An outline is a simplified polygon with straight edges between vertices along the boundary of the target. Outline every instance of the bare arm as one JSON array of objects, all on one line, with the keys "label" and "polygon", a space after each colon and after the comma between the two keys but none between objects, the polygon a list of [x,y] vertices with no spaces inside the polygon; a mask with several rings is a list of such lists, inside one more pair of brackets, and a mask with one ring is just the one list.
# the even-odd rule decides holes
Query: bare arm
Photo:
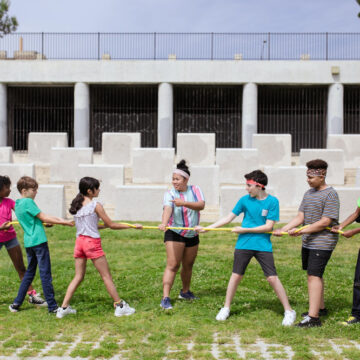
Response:
[{"label": "bare arm", "polygon": [[41,212],[35,216],[40,219],[43,223],[54,224],[56,224],[68,226],[74,226],[74,222],[69,220],[66,220],[62,218],[54,216],[48,215],[42,212]]},{"label": "bare arm", "polygon": [[232,212],[220,219],[216,222],[204,228],[205,227],[200,226],[196,226],[195,229],[198,232],[206,232],[206,229],[211,228],[217,228],[227,224],[234,220],[237,215],[236,215]]},{"label": "bare arm", "polygon": [[300,231],[299,231],[296,233],[297,235],[308,234],[319,232],[330,226],[332,222],[332,219],[327,217],[322,217],[320,220],[312,224]]},{"label": "bare arm", "polygon": [[360,233],[360,228],[358,228],[354,229],[345,231],[342,235],[346,237],[347,238],[351,237],[359,233]]},{"label": "bare arm", "polygon": [[352,214],[345,219],[341,224],[333,227],[332,230],[336,231],[337,230],[341,230],[347,226],[355,221],[360,215],[360,208],[358,207],[357,207],[353,214]]},{"label": "bare arm", "polygon": [[238,233],[264,233],[272,231],[275,221],[271,220],[266,220],[266,223],[263,225],[257,227],[251,228],[235,227],[233,230],[233,232]]},{"label": "bare arm", "polygon": [[282,232],[288,232],[289,230],[293,230],[298,226],[303,224],[304,220],[304,213],[300,211],[299,211],[297,215],[287,224],[281,228],[273,231],[273,235],[278,236],[282,236]]},{"label": "bare arm", "polygon": [[[106,213],[103,207],[100,203],[97,203],[95,209],[96,214],[103,220],[105,226],[108,228],[116,230],[127,229],[132,228],[131,226],[123,224],[120,224],[112,221],[108,215]],[[133,225],[137,228],[135,229],[141,229],[143,225],[139,224],[135,224]]]},{"label": "bare arm", "polygon": [[205,201],[201,200],[202,201],[192,202],[185,201],[179,198],[175,198],[177,199],[171,200],[174,204],[174,205],[179,207],[182,206],[186,207],[193,210],[200,211],[204,209],[205,207]]},{"label": "bare arm", "polygon": [[166,227],[168,223],[173,211],[172,207],[168,206],[164,206],[162,216],[162,222],[158,227],[160,230],[165,231],[166,231]]}]

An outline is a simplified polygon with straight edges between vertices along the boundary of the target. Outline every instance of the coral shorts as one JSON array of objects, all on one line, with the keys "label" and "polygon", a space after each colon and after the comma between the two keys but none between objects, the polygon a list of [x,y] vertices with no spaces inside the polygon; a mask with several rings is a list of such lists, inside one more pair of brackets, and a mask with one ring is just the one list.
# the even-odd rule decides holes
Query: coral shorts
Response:
[{"label": "coral shorts", "polygon": [[74,258],[78,258],[95,259],[105,255],[101,245],[101,238],[93,238],[88,236],[80,235],[79,235],[76,240],[74,251]]}]

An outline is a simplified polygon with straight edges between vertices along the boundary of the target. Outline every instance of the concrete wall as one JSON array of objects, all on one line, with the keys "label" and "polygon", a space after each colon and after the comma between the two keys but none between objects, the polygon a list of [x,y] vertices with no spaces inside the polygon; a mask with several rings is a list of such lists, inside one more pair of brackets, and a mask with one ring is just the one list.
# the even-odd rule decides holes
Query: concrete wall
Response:
[{"label": "concrete wall", "polygon": [[68,138],[67,133],[41,132],[30,132],[28,138],[28,156],[31,161],[35,163],[50,163],[51,159],[51,148],[56,147],[68,147]]},{"label": "concrete wall", "polygon": [[93,148],[52,148],[51,152],[50,175],[50,180],[56,182],[73,182],[77,175],[78,169],[78,164],[91,164],[93,160]]},{"label": "concrete wall", "polygon": [[357,206],[357,200],[360,196],[360,187],[347,187],[349,188],[334,187],[336,190],[338,194],[340,202],[340,223],[344,220],[356,210]]},{"label": "concrete wall", "polygon": [[305,166],[308,161],[315,159],[321,159],[327,162],[329,166],[327,170],[326,182],[329,184],[344,185],[344,151],[341,149],[300,149],[300,165]]},{"label": "concrete wall", "polygon": [[92,61],[80,60],[32,61],[20,60],[16,61],[0,60],[0,82],[21,84],[36,83],[50,83],[73,84],[78,82],[110,84],[131,83],[145,84],[156,83],[199,84],[203,83],[220,84],[239,84],[243,83],[270,84],[321,84],[326,85],[338,82],[331,73],[332,66],[339,66],[341,83],[346,84],[360,84],[360,70],[359,61],[227,61],[179,61],[152,61],[130,60]]},{"label": "concrete wall", "polygon": [[245,180],[244,175],[251,171],[259,168],[259,153],[257,149],[221,149],[217,148],[216,151],[216,163],[220,169],[220,183],[227,184],[245,184]]},{"label": "concrete wall", "polygon": [[168,188],[167,186],[147,186],[136,185],[132,186],[120,186],[116,187],[116,192],[115,197],[116,201],[115,214],[115,219],[119,220],[138,221],[156,221],[161,222],[161,218],[163,206],[163,197]]},{"label": "concrete wall", "polygon": [[114,200],[115,196],[116,186],[123,185],[124,183],[124,165],[104,164],[81,164],[78,166],[77,177],[77,183],[83,177],[87,176],[97,178],[100,182],[100,188],[99,201],[106,205],[110,204],[114,205]]},{"label": "concrete wall", "polygon": [[[65,200],[65,192],[64,185],[41,185],[40,183],[39,187],[38,192],[35,198],[35,201],[40,210],[46,214],[61,217],[66,217]],[[10,197],[14,200],[20,199],[20,195],[16,187],[16,186],[12,186],[12,191]],[[14,211],[13,213],[13,219],[17,218],[16,217]]]},{"label": "concrete wall", "polygon": [[35,168],[34,164],[19,164],[7,163],[9,164],[0,163],[0,175],[4,176],[5,175],[9,177],[11,181],[12,185],[16,185],[16,184],[20,177],[25,176],[29,176],[35,178]]}]

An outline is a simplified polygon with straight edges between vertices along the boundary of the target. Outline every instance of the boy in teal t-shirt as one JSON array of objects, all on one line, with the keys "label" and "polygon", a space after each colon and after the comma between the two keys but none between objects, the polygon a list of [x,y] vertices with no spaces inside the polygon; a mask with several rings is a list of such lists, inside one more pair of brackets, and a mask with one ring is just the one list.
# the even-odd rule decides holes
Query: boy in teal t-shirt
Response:
[{"label": "boy in teal t-shirt", "polygon": [[247,267],[252,257],[255,257],[261,266],[264,274],[284,307],[285,312],[282,325],[289,326],[293,324],[296,318],[296,312],[291,308],[284,288],[277,275],[272,250],[272,245],[270,239],[270,234],[265,233],[272,231],[275,222],[279,220],[279,202],[276,198],[266,193],[265,188],[268,182],[266,174],[259,170],[254,171],[245,175],[246,181],[246,188],[248,195],[242,197],[237,203],[231,213],[206,228],[198,227],[196,229],[200,232],[206,232],[207,228],[217,228],[229,223],[242,213],[244,213],[244,218],[241,227],[235,227],[232,231],[239,234],[235,248],[233,270],[228,285],[224,307],[219,312],[216,317],[217,320],[222,321],[226,320],[230,314],[230,306],[236,290],[244,275]]},{"label": "boy in teal t-shirt", "polygon": [[15,213],[21,226],[24,231],[24,244],[28,261],[28,266],[18,292],[18,294],[13,303],[9,306],[10,312],[17,312],[24,300],[29,286],[32,282],[36,273],[37,265],[39,265],[40,278],[42,282],[43,292],[47,303],[48,309],[50,313],[55,313],[58,307],[54,297],[54,291],[52,283],[50,255],[46,236],[43,225],[43,221],[50,224],[58,224],[70,226],[74,226],[73,222],[67,220],[42,213],[35,203],[34,199],[37,193],[38,185],[35,179],[25,176],[20,178],[17,184],[17,188],[21,195],[21,199],[17,200],[15,204]]}]

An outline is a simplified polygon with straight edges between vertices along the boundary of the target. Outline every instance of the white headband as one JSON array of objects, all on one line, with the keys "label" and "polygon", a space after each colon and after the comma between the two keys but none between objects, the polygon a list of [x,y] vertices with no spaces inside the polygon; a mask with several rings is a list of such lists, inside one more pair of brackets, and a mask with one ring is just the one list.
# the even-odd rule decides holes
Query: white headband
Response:
[{"label": "white headband", "polygon": [[187,179],[189,179],[190,176],[184,171],[179,169],[175,169],[173,172],[174,174],[178,174],[182,176]]}]

